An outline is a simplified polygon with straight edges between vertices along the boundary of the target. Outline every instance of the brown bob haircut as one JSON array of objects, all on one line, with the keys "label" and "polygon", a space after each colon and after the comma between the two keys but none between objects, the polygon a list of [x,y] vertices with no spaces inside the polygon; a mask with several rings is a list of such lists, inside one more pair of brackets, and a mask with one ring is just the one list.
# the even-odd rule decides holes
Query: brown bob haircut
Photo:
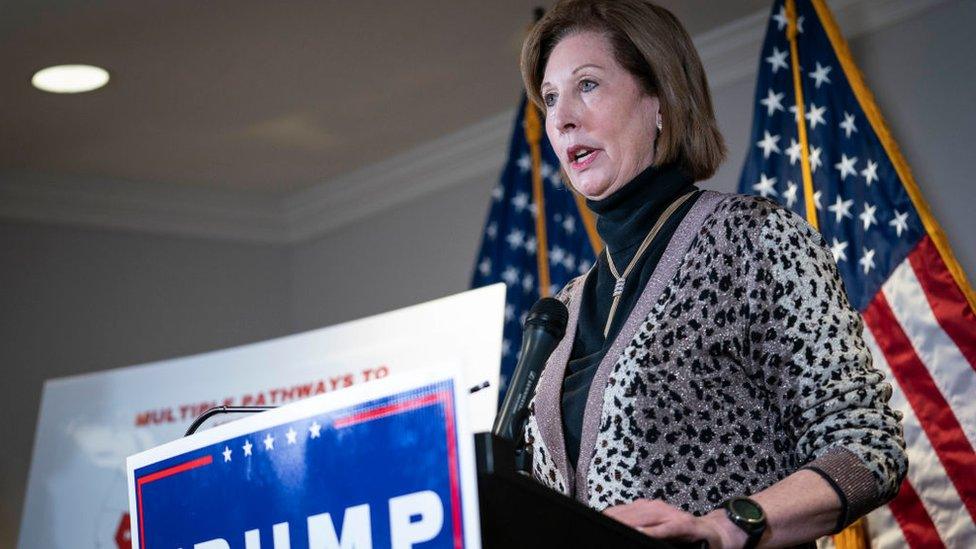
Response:
[{"label": "brown bob haircut", "polygon": [[545,107],[540,92],[545,68],[552,50],[561,39],[578,32],[592,31],[604,34],[610,42],[617,62],[636,77],[647,94],[659,98],[663,128],[657,138],[654,165],[677,163],[687,175],[697,181],[708,179],[714,174],[725,155],[724,140],[717,127],[706,77],[698,54],[688,33],[673,14],[661,7],[642,0],[564,0],[559,2],[535,24],[522,47],[520,68],[528,97],[545,113]]}]

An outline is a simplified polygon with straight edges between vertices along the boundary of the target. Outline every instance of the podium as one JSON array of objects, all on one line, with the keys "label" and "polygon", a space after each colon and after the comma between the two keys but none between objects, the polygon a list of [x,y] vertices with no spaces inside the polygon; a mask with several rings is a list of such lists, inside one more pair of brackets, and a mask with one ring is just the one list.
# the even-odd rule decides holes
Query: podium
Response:
[{"label": "podium", "polygon": [[572,499],[549,489],[515,470],[514,448],[508,442],[489,433],[477,433],[475,437],[482,546],[486,549],[518,547],[597,547],[665,549],[683,547],[651,538]]}]

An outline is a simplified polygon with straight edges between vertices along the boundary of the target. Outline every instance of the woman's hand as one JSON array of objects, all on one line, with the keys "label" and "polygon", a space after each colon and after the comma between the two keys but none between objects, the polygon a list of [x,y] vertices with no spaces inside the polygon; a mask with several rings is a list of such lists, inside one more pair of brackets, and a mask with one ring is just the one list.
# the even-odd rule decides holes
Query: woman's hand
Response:
[{"label": "woman's hand", "polygon": [[684,542],[707,541],[709,549],[720,549],[741,548],[745,543],[747,538],[746,533],[728,520],[722,508],[701,517],[688,513],[659,500],[640,499],[631,503],[608,508],[603,511],[607,516],[634,528],[650,537]]}]

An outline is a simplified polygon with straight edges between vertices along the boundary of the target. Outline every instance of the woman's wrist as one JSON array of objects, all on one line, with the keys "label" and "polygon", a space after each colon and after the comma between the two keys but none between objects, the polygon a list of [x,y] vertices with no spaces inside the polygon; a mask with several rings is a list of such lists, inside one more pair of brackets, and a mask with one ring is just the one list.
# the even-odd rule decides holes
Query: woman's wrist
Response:
[{"label": "woman's wrist", "polygon": [[721,539],[722,549],[738,549],[744,547],[748,539],[747,533],[742,529],[736,525],[728,518],[727,513],[723,507],[710,512],[702,517],[705,520],[711,522]]}]

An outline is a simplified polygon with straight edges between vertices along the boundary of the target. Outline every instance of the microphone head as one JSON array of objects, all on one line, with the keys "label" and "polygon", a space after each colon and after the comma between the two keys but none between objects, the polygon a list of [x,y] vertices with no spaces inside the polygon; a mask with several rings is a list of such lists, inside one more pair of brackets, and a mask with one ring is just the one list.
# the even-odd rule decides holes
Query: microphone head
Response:
[{"label": "microphone head", "polygon": [[550,297],[539,299],[532,307],[527,316],[524,327],[527,328],[531,325],[540,326],[557,338],[560,339],[564,336],[568,320],[568,309],[560,300]]}]

